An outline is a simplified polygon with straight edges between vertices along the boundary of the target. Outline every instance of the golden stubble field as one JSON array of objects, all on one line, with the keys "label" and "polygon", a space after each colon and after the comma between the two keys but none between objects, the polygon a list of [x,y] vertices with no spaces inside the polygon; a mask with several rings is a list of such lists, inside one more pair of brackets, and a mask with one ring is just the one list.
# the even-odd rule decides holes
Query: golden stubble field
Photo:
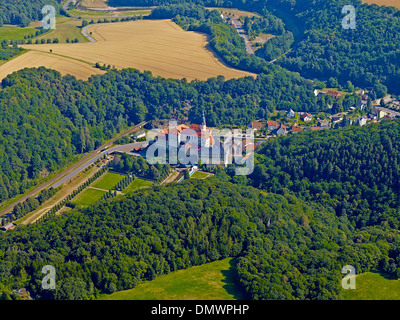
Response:
[{"label": "golden stubble field", "polygon": [[139,20],[128,22],[102,24],[91,26],[88,30],[97,41],[93,43],[23,45],[22,47],[31,51],[6,63],[0,67],[0,79],[9,73],[25,67],[35,67],[42,65],[60,71],[63,75],[68,73],[80,79],[86,79],[92,75],[100,73],[100,69],[96,69],[85,62],[92,64],[99,63],[114,66],[119,69],[131,67],[144,71],[150,71],[156,76],[181,79],[185,77],[188,81],[195,79],[205,80],[222,74],[227,79],[242,77],[248,75],[257,76],[250,73],[227,67],[214,56],[212,52],[207,49],[207,39],[205,35],[193,32],[186,32],[170,20]]},{"label": "golden stubble field", "polygon": [[400,0],[363,0],[363,3],[372,4],[383,5],[388,6],[392,6],[397,8],[400,9]]}]

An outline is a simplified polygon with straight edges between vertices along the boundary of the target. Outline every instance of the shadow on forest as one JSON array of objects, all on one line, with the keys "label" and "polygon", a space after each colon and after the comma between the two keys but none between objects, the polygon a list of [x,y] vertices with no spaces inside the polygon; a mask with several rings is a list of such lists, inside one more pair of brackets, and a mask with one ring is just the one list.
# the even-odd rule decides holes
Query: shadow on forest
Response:
[{"label": "shadow on forest", "polygon": [[236,267],[236,259],[233,259],[229,261],[230,266],[228,270],[222,270],[221,272],[224,277],[225,278],[221,281],[224,283],[223,287],[228,293],[229,294],[233,295],[234,299],[239,300],[249,300],[251,299],[244,291],[236,280],[237,276]]}]

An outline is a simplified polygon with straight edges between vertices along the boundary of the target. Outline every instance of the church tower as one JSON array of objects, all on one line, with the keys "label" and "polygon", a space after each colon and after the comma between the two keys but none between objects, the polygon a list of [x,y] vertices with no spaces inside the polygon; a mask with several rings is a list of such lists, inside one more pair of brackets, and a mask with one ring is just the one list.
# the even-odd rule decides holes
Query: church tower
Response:
[{"label": "church tower", "polygon": [[203,111],[203,122],[201,128],[202,131],[205,131],[207,129],[206,124],[205,116],[204,113],[204,109]]}]

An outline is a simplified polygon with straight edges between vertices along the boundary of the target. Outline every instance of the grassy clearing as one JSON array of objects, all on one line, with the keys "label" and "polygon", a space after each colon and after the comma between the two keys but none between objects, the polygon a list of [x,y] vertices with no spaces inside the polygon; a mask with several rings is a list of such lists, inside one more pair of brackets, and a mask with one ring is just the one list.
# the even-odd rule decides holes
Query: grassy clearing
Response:
[{"label": "grassy clearing", "polygon": [[13,40],[24,39],[24,36],[33,35],[35,35],[37,30],[33,28],[22,28],[14,26],[2,26],[4,27],[0,27],[0,39],[3,40]]},{"label": "grassy clearing", "polygon": [[58,38],[60,43],[66,43],[66,39],[68,38],[72,40],[76,38],[78,39],[80,43],[90,42],[81,32],[82,20],[66,17],[58,17],[56,21],[56,29],[55,29],[40,36],[36,39],[53,39]]},{"label": "grassy clearing", "polygon": [[196,171],[196,172],[192,174],[191,178],[199,179],[203,179],[209,176],[209,174],[208,173]]},{"label": "grassy clearing", "polygon": [[149,187],[153,185],[153,182],[147,180],[139,179],[141,178],[136,178],[129,186],[122,191],[124,193],[130,193],[132,192],[140,189]]},{"label": "grassy clearing", "polygon": [[387,6],[392,6],[397,8],[400,9],[400,4],[399,0],[364,0],[361,2],[369,4],[376,4],[382,6],[382,5]]},{"label": "grassy clearing", "polygon": [[108,300],[202,300],[225,300],[244,299],[244,297],[234,283],[234,271],[232,266],[233,262],[231,258],[213,262],[183,270],[178,271],[165,275],[159,277],[152,281],[140,284],[133,289],[117,292],[111,295],[104,295],[99,299]]},{"label": "grassy clearing", "polygon": [[352,289],[345,290],[341,288],[341,299],[346,300],[400,300],[400,280],[394,280],[390,278],[383,274],[368,272],[356,275],[356,289],[352,290]]},{"label": "grassy clearing", "polygon": [[76,204],[76,205],[85,207],[91,205],[102,198],[106,193],[106,192],[99,190],[88,188],[85,190],[74,199],[73,199],[72,203]]},{"label": "grassy clearing", "polygon": [[207,39],[205,35],[194,32],[186,32],[170,20],[140,20],[135,21],[103,24],[92,26],[87,31],[98,41],[93,43],[24,45],[23,48],[48,52],[51,48],[53,53],[88,62],[92,64],[99,63],[114,66],[118,69],[129,68],[135,68],[141,71],[149,70],[156,76],[180,79],[185,78],[190,81],[196,79],[205,80],[222,74],[226,79],[237,78],[253,74],[227,67],[216,58],[211,52],[206,49]]},{"label": "grassy clearing", "polygon": [[118,183],[126,176],[119,174],[111,172],[107,172],[91,186],[95,188],[106,190],[112,190],[115,186]]}]

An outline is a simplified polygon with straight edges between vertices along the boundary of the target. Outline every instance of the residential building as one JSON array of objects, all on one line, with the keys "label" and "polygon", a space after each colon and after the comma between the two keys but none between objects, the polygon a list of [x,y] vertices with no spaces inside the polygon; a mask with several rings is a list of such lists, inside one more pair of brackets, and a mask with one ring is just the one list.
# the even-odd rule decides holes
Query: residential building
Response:
[{"label": "residential building", "polygon": [[277,136],[282,135],[286,135],[287,133],[286,127],[285,127],[282,123],[277,130],[276,132]]},{"label": "residential building", "polygon": [[143,130],[141,130],[137,132],[132,135],[132,138],[135,139],[140,139],[146,137],[146,132]]},{"label": "residential building", "polygon": [[295,113],[291,108],[287,113],[287,117],[290,118],[294,118],[295,117]]},{"label": "residential building", "polygon": [[366,124],[367,122],[367,117],[363,116],[361,117],[359,117],[354,120],[354,123],[360,126],[362,126]]},{"label": "residential building", "polygon": [[6,231],[11,230],[15,228],[15,225],[13,223],[9,223],[5,225],[1,228],[2,231]]},{"label": "residential building", "polygon": [[328,94],[336,98],[337,98],[341,95],[340,93],[335,91],[330,90],[326,92],[328,93],[326,94]]},{"label": "residential building", "polygon": [[306,122],[311,121],[312,119],[312,115],[308,113],[304,112],[306,113],[302,113],[301,116],[302,120]]},{"label": "residential building", "polygon": [[293,134],[300,132],[301,132],[301,128],[302,127],[298,126],[299,125],[295,123],[291,128],[292,135]]},{"label": "residential building", "polygon": [[258,130],[264,128],[266,125],[263,123],[259,121],[253,121],[251,124],[251,128],[255,129],[253,130]]},{"label": "residential building", "polygon": [[268,130],[272,131],[277,129],[278,127],[277,121],[267,121]]}]

